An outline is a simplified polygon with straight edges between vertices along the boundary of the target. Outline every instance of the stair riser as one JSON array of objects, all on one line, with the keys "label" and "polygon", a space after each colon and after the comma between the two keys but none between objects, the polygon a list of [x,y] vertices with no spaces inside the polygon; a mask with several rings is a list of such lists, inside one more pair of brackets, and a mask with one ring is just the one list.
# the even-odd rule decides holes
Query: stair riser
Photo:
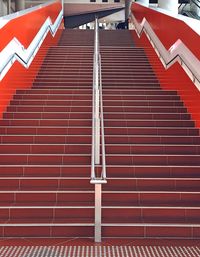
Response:
[{"label": "stair riser", "polygon": [[46,167],[36,166],[15,166],[5,166],[1,165],[0,168],[1,172],[0,176],[3,177],[54,177],[61,177],[65,178],[72,177],[89,177],[91,170],[90,164],[89,166],[66,166],[64,167],[59,165],[55,166],[47,165]]},{"label": "stair riser", "polygon": [[188,166],[184,167],[182,166],[178,167],[174,166],[149,166],[151,167],[145,166],[138,167],[136,166],[128,166],[130,167],[122,166],[107,166],[107,176],[110,178],[135,178],[159,178],[199,178],[200,176],[200,167],[196,167]]},{"label": "stair riser", "polygon": [[30,106],[30,109],[32,106],[41,107],[42,108],[46,106],[64,106],[68,107],[66,106],[91,106],[91,100],[79,100],[73,99],[71,100],[67,100],[53,101],[47,100],[43,102],[41,101],[33,101],[29,100],[25,101],[11,101],[11,108],[14,107],[18,108],[18,106],[23,108],[24,104],[26,106]]},{"label": "stair riser", "polygon": [[176,136],[174,135],[181,136],[183,135],[188,136],[186,135],[198,136],[199,134],[199,133],[198,129],[190,128],[142,128],[144,127],[136,128],[119,128],[111,127],[113,128],[108,127],[110,128],[105,128],[105,132],[106,136],[111,135],[150,135],[148,136],[155,135],[159,136],[166,135],[171,135]]},{"label": "stair riser", "polygon": [[158,156],[150,155],[152,156],[144,155],[137,156],[135,155],[126,155],[122,156],[118,155],[117,156],[111,155],[107,155],[107,164],[110,165],[165,165],[176,165],[174,166],[183,165],[189,165],[193,166],[200,165],[200,160],[199,155],[192,155],[190,156],[186,155],[182,156],[170,155],[172,156],[164,155],[156,155]]},{"label": "stair riser", "polygon": [[83,127],[91,127],[92,125],[91,116],[90,119],[77,119],[79,120],[74,119],[58,120],[60,119],[52,120],[30,120],[32,119],[26,120],[0,120],[0,126],[10,126],[14,127],[16,126],[35,127],[66,127],[70,126]]},{"label": "stair riser", "polygon": [[0,127],[0,132],[3,136],[3,134],[12,135],[54,135],[86,135],[91,136],[91,128],[89,127],[79,127],[81,128],[75,127],[67,127],[69,128],[61,127],[58,128],[54,127],[40,127],[36,128],[30,127]]},{"label": "stair riser", "polygon": [[[106,145],[106,153],[111,154],[132,154],[130,155],[139,154],[160,154],[158,155],[167,154],[186,154],[190,155],[189,154],[193,155],[200,154],[200,146],[184,146],[184,147],[180,145],[180,146],[153,146],[142,145],[138,146],[132,145],[123,146],[121,145],[117,145],[109,146],[111,145]],[[117,144],[117,140],[116,143]]]},{"label": "stair riser", "polygon": [[[34,112],[30,113],[26,112],[22,113],[18,112],[7,112],[3,114],[3,117],[6,119],[43,119],[41,120],[48,119],[86,119],[90,119],[92,115],[91,112],[91,108],[89,107],[82,107],[82,112],[76,112],[76,109],[73,113],[73,106],[72,108],[72,112],[60,112],[62,113],[56,112]],[[77,109],[79,109],[78,107]]]},{"label": "stair riser", "polygon": [[145,100],[153,101],[158,100],[158,101],[167,100],[173,100],[175,101],[180,100],[180,97],[175,95],[143,95],[111,95],[104,95],[103,100],[106,101],[113,101],[111,100],[120,101],[124,101]]},{"label": "stair riser", "polygon": [[69,145],[65,144],[67,145],[0,145],[0,154],[7,154],[5,153],[12,154],[79,154],[81,155],[83,153],[87,154],[91,154],[91,145]]},{"label": "stair riser", "polygon": [[46,83],[48,84],[49,83],[52,85],[57,85],[57,86],[61,83],[87,83],[91,85],[92,85],[93,82],[91,77],[89,76],[85,78],[84,78],[81,76],[77,76],[73,78],[69,77],[71,78],[65,78],[59,79],[59,80],[58,82],[58,78],[52,79],[37,79],[36,78],[35,83],[43,85],[41,84]]},{"label": "stair riser", "polygon": [[[22,145],[24,144],[18,145],[11,144],[9,145],[0,145],[0,153],[3,154],[7,153],[18,154],[52,154],[50,153],[59,154],[73,154],[80,153],[91,154],[91,145],[63,145],[65,144],[58,145],[54,144],[44,145]],[[189,154],[193,155],[200,154],[200,146],[173,146],[146,146],[148,145],[140,146],[132,146],[126,145],[128,146],[117,145],[113,146],[107,145],[106,150],[107,154],[132,154],[130,155],[139,154],[157,154],[161,155],[170,154],[184,154],[188,155]]]},{"label": "stair riser", "polygon": [[82,155],[82,154],[77,156],[73,155],[69,155],[63,156],[59,154],[60,155],[47,155],[49,154],[43,155],[18,155],[14,154],[12,155],[6,154],[8,155],[1,155],[0,153],[0,164],[17,165],[33,165],[31,164],[38,165],[68,165],[73,164],[82,165],[86,165],[91,163],[91,160],[90,155],[86,156]]},{"label": "stair riser", "polygon": [[94,230],[93,226],[64,226],[41,226],[43,225],[28,226],[28,225],[24,227],[25,226],[5,226],[3,230],[1,227],[0,236],[1,237],[11,237],[13,238],[28,237],[32,238],[37,237],[35,238],[42,237],[50,237],[54,238],[67,237],[93,237],[94,235]]},{"label": "stair riser", "polygon": [[104,113],[104,119],[107,120],[119,119],[130,120],[135,120],[133,119],[140,120],[144,120],[142,119],[151,120],[151,119],[154,120],[190,120],[190,116],[189,114],[185,114],[167,113],[158,114],[150,113],[134,113],[136,114],[129,113],[131,114],[123,113]]},{"label": "stair riser", "polygon": [[[54,82],[50,82],[52,83],[46,82],[39,82],[37,81],[33,82],[33,88],[37,88],[39,87],[40,89],[45,88],[49,89],[52,88],[57,89],[55,88],[64,89],[75,89],[80,87],[81,88],[85,88],[86,85],[88,87],[86,88],[91,88],[92,82],[92,78],[91,80],[85,81],[80,80],[80,81],[75,80],[70,82],[69,81],[65,81],[59,82],[60,81]],[[91,67],[90,67],[91,69],[93,68]]]},{"label": "stair riser", "polygon": [[104,190],[109,191],[118,191],[116,190],[125,191],[167,191],[171,192],[176,191],[180,192],[193,191],[193,192],[198,191],[198,189],[200,181],[198,180],[190,180],[184,179],[186,180],[175,179],[177,178],[171,179],[166,179],[168,178],[160,179],[162,178],[156,179],[152,179],[154,178],[148,179],[143,178],[141,179],[130,179],[126,178],[128,179],[116,180],[112,179],[108,179],[109,183],[104,186]]},{"label": "stair riser", "polygon": [[[105,223],[114,223],[114,222],[123,224],[124,223],[169,223],[167,224],[174,223],[189,223],[193,224],[198,223],[200,222],[200,209],[169,208],[165,209],[160,207],[161,208],[135,208],[131,209],[123,208],[117,209],[119,208],[110,208],[108,209],[104,208],[102,212],[102,222]],[[123,214],[126,213],[126,215]]]},{"label": "stair riser", "polygon": [[83,136],[79,135],[75,136],[72,135],[68,136],[61,136],[59,135],[55,136],[49,135],[51,136],[42,135],[44,136],[29,136],[17,135],[19,136],[13,135],[6,135],[4,136],[0,136],[0,142],[4,144],[12,144],[10,143],[17,144],[61,144],[65,143],[66,145],[69,144],[91,144],[91,135],[86,136],[88,135]]},{"label": "stair riser", "polygon": [[[38,179],[10,179],[2,178],[0,182],[0,189],[4,191],[10,190],[14,191],[14,190],[35,191],[57,191],[57,190],[61,191],[68,190],[73,191],[80,190],[91,190],[95,187],[90,183],[89,177],[88,179],[69,179],[65,178],[59,179],[54,178],[52,179],[47,178],[43,179],[42,178]],[[87,173],[86,176],[88,175]]]},{"label": "stair riser", "polygon": [[7,109],[8,112],[44,112],[70,112],[70,111],[73,105],[75,107],[82,106],[78,108],[80,108],[80,110],[83,105],[83,107],[86,106],[91,107],[90,111],[92,109],[91,105],[91,101],[77,101],[73,100],[75,101],[68,101],[70,102],[66,103],[66,106],[15,106],[9,106]]},{"label": "stair riser", "polygon": [[[173,166],[169,167],[159,166],[158,167],[154,166],[150,167],[144,166],[139,167],[135,166],[125,167],[115,166],[111,167],[107,166],[107,174],[108,178],[151,178],[159,178],[157,177],[164,178],[200,178],[200,167],[190,167],[192,166],[184,167],[179,167]],[[90,164],[88,167],[77,167],[71,166],[67,167],[55,166],[54,167],[50,166],[43,167],[39,166],[40,167],[28,166],[5,166],[1,165],[0,168],[1,172],[0,176],[3,177],[12,177],[12,176],[16,177],[20,176],[31,177],[58,177],[60,176],[64,178],[71,177],[89,177],[91,170]]]},{"label": "stair riser", "polygon": [[[123,89],[113,90],[108,90],[102,89],[104,97],[106,96],[119,95],[117,96],[130,95],[135,95],[133,96],[140,95],[149,95],[147,96],[154,95],[164,95],[177,96],[177,92],[175,91],[162,91],[162,89],[152,90],[133,90],[135,89],[129,90],[125,90],[122,88]],[[23,92],[24,91],[19,91],[19,93]]]},{"label": "stair riser", "polygon": [[127,100],[115,101],[117,100],[108,101],[108,100],[103,102],[104,107],[114,106],[123,107],[121,108],[126,107],[141,106],[154,107],[158,106],[159,107],[179,107],[183,106],[183,103],[180,101],[172,101],[174,100],[168,101],[164,100],[161,102],[157,100],[153,101],[147,100],[141,100],[137,99],[137,101],[131,101],[133,100],[125,101]]},{"label": "stair riser", "polygon": [[102,234],[103,237],[120,237],[118,238],[126,237],[147,238],[182,238],[182,239],[186,238],[191,239],[196,238],[200,238],[200,233],[198,228],[188,227],[183,227],[185,226],[178,228],[179,227],[161,226],[153,226],[153,225],[146,227],[148,226],[137,226],[137,225],[132,227],[122,226],[111,226],[103,227]]},{"label": "stair riser", "polygon": [[138,106],[132,107],[123,106],[125,107],[111,106],[104,106],[104,111],[105,113],[110,112],[116,112],[116,113],[120,112],[124,112],[124,114],[128,113],[162,113],[160,114],[165,113],[185,113],[188,111],[183,107],[153,107],[155,106],[149,107],[142,107]]},{"label": "stair riser", "polygon": [[10,220],[11,222],[22,223],[27,220],[30,223],[43,223],[50,222],[48,223],[55,222],[66,223],[70,222],[74,223],[79,222],[89,222],[93,223],[94,217],[94,208],[43,208],[41,207],[33,208],[29,207],[31,208],[6,208],[0,209],[0,218],[1,222]]},{"label": "stair riser", "polygon": [[[162,179],[148,179],[142,178],[144,179],[124,179],[120,180],[108,179],[109,184],[104,186],[104,190],[109,191],[118,191],[116,190],[125,191],[163,191],[161,190],[172,192],[190,192],[188,191],[194,192],[198,190],[199,180]],[[15,179],[9,178],[11,179],[2,178],[0,182],[0,189],[5,191],[12,190],[45,191],[57,190],[61,191],[66,190],[70,190],[74,191],[79,190],[91,190],[95,187],[91,184],[89,179],[69,179],[65,178],[59,179],[54,178],[50,179],[49,178],[41,179],[32,179],[34,178],[28,179]]]},{"label": "stair riser", "polygon": [[[75,119],[51,120],[0,120],[0,126],[27,126],[25,127],[34,126],[39,126],[46,127],[44,126],[54,127],[52,126],[59,127],[75,126],[77,127],[86,126],[91,127],[92,123],[91,118],[90,116],[90,119],[79,119],[75,120]],[[115,128],[122,127],[158,127],[156,128],[163,127],[169,127],[169,123],[171,127],[178,128],[182,127],[193,128],[194,126],[194,122],[192,121],[162,121],[148,120],[140,121],[120,120],[105,120],[105,126],[108,127],[117,127]]]},{"label": "stair riser", "polygon": [[[172,121],[174,120],[168,121],[169,120],[165,121],[147,120],[141,121],[135,120],[129,121],[131,120],[105,120],[105,122],[104,122],[106,127],[158,127],[156,128],[163,127],[179,127],[177,128],[184,127],[189,127],[193,128],[194,126],[194,122],[192,121]],[[141,118],[142,120],[142,116],[141,114]]]},{"label": "stair riser", "polygon": [[189,193],[185,192],[154,192],[148,191],[150,192],[137,192],[119,193],[115,193],[109,192],[103,193],[103,206],[128,206],[132,207],[133,205],[140,206],[177,206],[200,206],[200,195],[199,193],[191,192]]},{"label": "stair riser", "polygon": [[168,144],[177,145],[181,144],[184,145],[199,145],[200,143],[200,137],[198,136],[160,136],[156,135],[148,136],[143,136],[137,135],[139,136],[132,135],[134,136],[129,135],[129,136],[124,135],[109,136],[109,135],[105,137],[105,140],[106,144],[162,144],[160,145],[165,144],[170,145]]},{"label": "stair riser", "polygon": [[4,193],[1,192],[0,195],[2,197],[0,203],[1,206],[9,205],[13,205],[13,204],[21,206],[51,206],[56,204],[60,206],[94,206],[94,194],[93,192],[89,193],[82,193],[84,192],[79,193],[75,192],[73,193],[58,191],[60,192],[36,192],[38,191],[33,192],[29,192],[27,191],[23,193],[17,191],[13,193],[10,192]]},{"label": "stair riser", "polygon": [[[25,90],[19,89],[21,90],[16,90],[16,96],[15,94],[14,99],[17,99],[19,97],[27,97],[35,95],[49,95],[47,96],[60,94],[65,95],[76,95],[77,94],[81,96],[83,93],[83,95],[87,94],[92,94],[92,89],[80,90],[68,89],[70,90],[54,89],[23,89]],[[168,92],[171,93],[171,91]],[[172,92],[173,94],[173,91]],[[150,92],[149,93],[150,95]]]}]

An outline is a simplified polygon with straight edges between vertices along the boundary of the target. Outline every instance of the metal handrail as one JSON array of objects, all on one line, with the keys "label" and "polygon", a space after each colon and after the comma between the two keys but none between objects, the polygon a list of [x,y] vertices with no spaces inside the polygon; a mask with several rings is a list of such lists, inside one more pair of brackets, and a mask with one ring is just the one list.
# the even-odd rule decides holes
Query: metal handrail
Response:
[{"label": "metal handrail", "polygon": [[100,111],[101,127],[101,137],[102,143],[101,141],[102,145],[102,169],[101,178],[104,180],[106,180],[106,161],[105,154],[106,156],[105,151],[105,138],[104,127],[104,123],[103,106],[103,102],[102,85],[102,80],[101,63],[101,57],[99,53],[100,58],[99,56],[100,76]]},{"label": "metal handrail", "polygon": [[[91,170],[91,183],[95,184],[96,183],[105,183],[106,177],[106,171],[105,150],[104,127],[103,112],[103,108],[102,85],[101,62],[101,56],[99,51],[98,28],[98,20],[96,17],[95,22],[95,38],[94,47],[93,70],[93,98],[92,121],[92,147]],[[100,176],[96,176],[96,169],[97,165],[100,165],[100,159],[101,161],[102,167],[102,171]],[[101,155],[100,152],[100,140],[101,142]]]},{"label": "metal handrail", "polygon": [[[95,242],[101,242],[101,213],[102,209],[101,205],[102,193],[102,184],[107,183],[106,176],[106,169],[105,148],[104,129],[103,108],[102,85],[101,62],[101,57],[99,49],[98,21],[97,17],[95,20],[95,35],[94,46],[93,69],[93,95],[92,99],[93,103],[92,112],[92,140],[91,173],[91,178],[90,183],[95,185]],[[96,174],[96,170],[101,163],[102,169],[100,175]],[[100,149],[100,143],[102,148]]]}]

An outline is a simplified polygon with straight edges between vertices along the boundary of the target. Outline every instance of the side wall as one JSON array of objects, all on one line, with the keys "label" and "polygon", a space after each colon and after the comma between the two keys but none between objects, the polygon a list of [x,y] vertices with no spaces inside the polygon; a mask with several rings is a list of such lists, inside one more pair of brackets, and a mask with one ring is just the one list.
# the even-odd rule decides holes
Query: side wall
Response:
[{"label": "side wall", "polygon": [[[51,4],[10,20],[0,29],[0,52],[6,47],[13,38],[15,38],[23,45],[25,49],[29,47],[34,38],[46,20],[50,18],[52,23],[53,24],[61,11],[62,8],[60,2],[56,2]],[[31,64],[27,70],[24,66],[17,61],[14,63],[4,78],[0,82],[0,119],[4,111],[15,93],[16,90],[20,88],[27,88],[31,87],[34,79],[42,63],[48,49],[51,45],[56,44],[58,40],[62,30],[62,23],[54,38],[49,31],[40,48]]]},{"label": "side wall", "polygon": [[[192,82],[178,63],[177,63],[172,66],[167,70],[165,70],[154,51],[144,32],[139,40],[136,36],[135,32],[133,32],[133,36],[138,43],[140,45],[144,47],[147,55],[154,70],[159,80],[161,85],[164,89],[168,89],[177,90],[189,112],[191,113],[193,119],[196,123],[196,126],[200,128],[200,92]],[[148,8],[138,4],[135,2],[132,6],[132,12],[135,17],[137,21],[141,23],[144,16],[164,46],[168,49],[180,38],[186,46],[193,52],[198,59],[200,59],[200,39],[199,35],[195,32],[186,24],[182,21],[175,18]]]}]

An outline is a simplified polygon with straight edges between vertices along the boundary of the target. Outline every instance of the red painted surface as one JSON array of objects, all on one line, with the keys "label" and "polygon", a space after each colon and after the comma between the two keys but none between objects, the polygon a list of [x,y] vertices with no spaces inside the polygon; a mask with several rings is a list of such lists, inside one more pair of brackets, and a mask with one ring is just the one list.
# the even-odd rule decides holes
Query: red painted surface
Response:
[{"label": "red painted surface", "polygon": [[[200,128],[200,92],[192,82],[178,63],[175,64],[166,71],[163,66],[159,60],[156,54],[144,33],[140,39],[136,36],[135,32],[133,32],[133,36],[138,44],[144,47],[147,55],[160,83],[163,88],[168,89],[177,90],[178,92],[192,116],[192,117],[196,123],[196,126]],[[132,12],[136,18],[138,22],[141,22],[144,17],[145,17],[165,47],[168,49],[179,39],[194,53],[196,57],[200,59],[200,39],[199,35],[195,32],[185,23],[181,21],[169,16],[148,8],[140,5],[135,2],[132,6]]]},{"label": "red painted surface", "polygon": [[0,30],[0,39],[1,37],[0,46],[0,51],[15,37],[23,44],[26,49],[30,44],[37,33],[47,18],[50,17],[53,23],[55,21],[61,9],[61,3],[57,2],[50,5],[44,7],[11,20]]},{"label": "red painted surface", "polygon": [[[22,16],[14,19],[8,22],[0,31],[0,52],[15,36],[26,49],[32,41],[47,18],[50,17],[53,23],[56,19],[61,10],[61,6],[60,2],[56,2],[52,4],[44,7]],[[54,39],[50,33],[49,33],[43,43],[34,60],[28,69],[24,68],[20,63],[16,62],[14,64],[6,75],[0,83],[0,119],[2,116],[2,114],[11,100],[16,89],[21,88],[27,88],[32,86],[32,83],[39,69],[47,51],[50,45],[56,44],[60,36],[62,27],[61,25]]]},{"label": "red painted surface", "polygon": [[187,47],[199,58],[200,58],[200,47],[199,49],[200,42],[200,38],[198,34],[193,30],[184,22],[173,17],[167,15],[148,8],[136,3],[135,2],[132,6],[132,11],[138,22],[141,22],[144,17],[146,18],[149,23],[156,34],[167,49],[169,49],[178,39],[182,40]]}]

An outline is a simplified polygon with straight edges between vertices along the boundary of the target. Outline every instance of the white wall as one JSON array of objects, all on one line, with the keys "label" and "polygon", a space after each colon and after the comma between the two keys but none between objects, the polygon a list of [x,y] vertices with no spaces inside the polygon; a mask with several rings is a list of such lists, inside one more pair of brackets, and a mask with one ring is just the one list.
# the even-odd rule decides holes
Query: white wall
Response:
[{"label": "white wall", "polygon": [[176,15],[177,13],[178,15],[178,9],[179,3],[178,5],[178,0],[158,0],[158,7],[171,12],[172,13]]}]

